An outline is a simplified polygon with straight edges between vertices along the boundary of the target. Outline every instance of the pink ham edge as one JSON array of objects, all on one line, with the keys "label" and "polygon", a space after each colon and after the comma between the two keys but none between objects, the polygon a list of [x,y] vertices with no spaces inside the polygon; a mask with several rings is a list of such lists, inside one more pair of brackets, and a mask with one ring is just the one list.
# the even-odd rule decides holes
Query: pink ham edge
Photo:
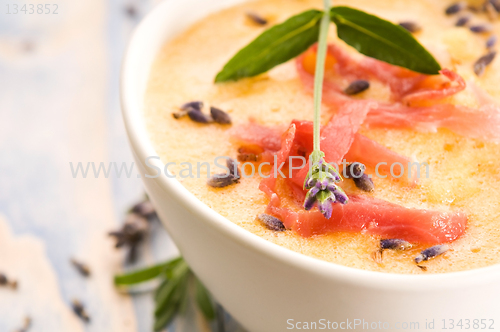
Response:
[{"label": "pink ham edge", "polygon": [[393,105],[380,105],[376,109],[372,109],[366,118],[365,124],[374,127],[405,129],[412,129],[425,132],[436,132],[438,128],[446,128],[462,136],[494,142],[500,142],[500,110],[498,106],[494,105],[486,105],[482,106],[478,109],[473,109],[463,106],[448,104],[441,104],[430,107],[409,107],[399,104]]},{"label": "pink ham edge", "polygon": [[[413,129],[426,132],[435,132],[439,128],[446,128],[462,136],[496,142],[500,142],[500,107],[493,104],[484,105],[477,109],[451,104],[440,104],[424,107],[411,107],[398,103],[391,104],[376,102],[376,106],[371,109],[366,118],[365,123],[371,126],[378,127],[401,129]],[[366,78],[366,71],[381,81],[389,85],[392,91],[409,102],[420,101],[427,98],[433,100],[445,98],[463,90],[466,84],[459,75],[445,68],[440,72],[449,79],[450,86],[442,89],[416,89],[419,83],[429,76],[415,73],[403,68],[387,64],[375,59],[365,57],[360,61],[354,60],[346,51],[335,45],[329,45],[329,52],[337,59],[336,68],[337,72],[351,79]],[[323,89],[324,103],[333,106],[340,107],[346,102],[352,99],[341,92],[341,90],[335,83],[325,80]],[[303,54],[296,59],[296,68],[300,79],[307,90],[312,91],[314,77],[303,68]]]},{"label": "pink ham edge", "polygon": [[[391,238],[400,238],[408,241],[430,245],[453,241],[464,233],[467,222],[467,216],[462,212],[446,212],[418,209],[411,209],[378,199],[365,196],[350,196],[350,201],[347,205],[334,204],[332,217],[328,220],[317,210],[297,212],[283,206],[283,202],[276,193],[276,179],[271,177],[262,181],[259,188],[271,199],[265,212],[279,217],[287,228],[293,230],[303,237],[335,232],[359,232],[364,231],[370,234]],[[277,155],[278,164],[286,160],[293,146],[296,131],[293,123],[284,137],[282,148]],[[296,200],[286,199],[288,205],[297,205]],[[298,200],[303,199],[302,195]]]},{"label": "pink ham edge", "polygon": [[450,81],[443,84],[446,86],[441,89],[433,89],[429,88],[425,89],[421,89],[415,92],[408,94],[402,98],[402,102],[409,104],[413,102],[419,101],[438,100],[455,94],[462,91],[466,88],[466,84],[464,80],[461,76],[454,72],[448,69],[443,69],[439,72]]}]

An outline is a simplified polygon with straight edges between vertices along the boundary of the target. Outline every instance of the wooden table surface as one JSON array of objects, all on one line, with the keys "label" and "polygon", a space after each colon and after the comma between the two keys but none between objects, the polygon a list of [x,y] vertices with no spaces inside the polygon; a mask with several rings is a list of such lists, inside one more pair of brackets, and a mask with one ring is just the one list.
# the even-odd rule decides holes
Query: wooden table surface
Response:
[{"label": "wooden table surface", "polygon": [[[104,331],[108,332],[151,331],[153,304],[151,292],[131,296],[117,292],[112,281],[113,275],[123,271],[124,252],[114,249],[114,242],[106,233],[119,228],[130,205],[142,198],[144,192],[140,179],[111,176],[73,178],[69,164],[113,161],[131,163],[132,159],[121,118],[119,99],[119,72],[124,49],[134,27],[159,0],[56,0],[52,2],[37,0],[0,0],[0,152],[0,272],[19,281],[19,288],[15,291],[5,287],[0,287],[0,331],[11,332],[21,327],[25,316],[33,318],[31,331],[54,332]],[[164,260],[177,254],[175,246],[161,226],[153,223],[153,229],[146,244],[142,249],[137,267]],[[190,310],[185,318],[176,320],[168,331],[210,331],[196,310]],[[76,298],[84,303],[91,318],[91,324],[84,324],[73,312],[69,304]],[[92,268],[92,275],[88,279],[81,277],[69,262],[71,256],[84,261]],[[229,319],[226,331],[243,331]],[[43,14],[37,13],[40,4],[44,6]]]}]

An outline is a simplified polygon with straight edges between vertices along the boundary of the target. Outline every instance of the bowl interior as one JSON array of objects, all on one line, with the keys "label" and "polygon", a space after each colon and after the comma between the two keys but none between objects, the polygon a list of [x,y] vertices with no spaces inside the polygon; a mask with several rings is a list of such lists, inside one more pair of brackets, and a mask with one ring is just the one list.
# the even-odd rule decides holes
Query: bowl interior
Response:
[{"label": "bowl interior", "polygon": [[[244,2],[246,0],[222,0],[218,1],[188,0],[178,1],[168,0],[161,3],[143,20],[134,33],[127,49],[122,68],[121,89],[121,98],[124,121],[132,148],[140,160],[144,161],[149,156],[157,156],[148,136],[143,116],[144,98],[151,66],[157,54],[166,41],[174,37],[195,22],[210,13],[232,5]],[[201,218],[219,231],[237,240],[243,245],[286,264],[318,274],[327,275],[367,287],[417,289],[423,287],[440,289],[452,282],[456,285],[460,284],[465,287],[473,284],[497,280],[500,275],[500,264],[475,270],[442,274],[423,275],[403,275],[368,271],[342,266],[312,258],[289,250],[269,242],[239,227],[217,213],[200,201],[176,180],[162,174],[156,180],[159,185],[178,196],[185,208],[196,211]],[[150,163],[163,169],[164,165],[160,160],[153,159]]]}]

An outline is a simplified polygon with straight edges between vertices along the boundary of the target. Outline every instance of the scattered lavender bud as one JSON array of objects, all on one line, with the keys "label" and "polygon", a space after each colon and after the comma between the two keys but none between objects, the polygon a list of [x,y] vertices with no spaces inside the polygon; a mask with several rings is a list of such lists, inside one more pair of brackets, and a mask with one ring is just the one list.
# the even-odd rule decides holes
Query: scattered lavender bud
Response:
[{"label": "scattered lavender bud", "polygon": [[231,158],[227,158],[226,161],[226,165],[229,170],[229,173],[238,179],[242,176],[238,167],[238,162]]},{"label": "scattered lavender bud", "polygon": [[78,300],[76,299],[75,298],[72,302],[72,308],[75,314],[85,322],[88,323],[90,322],[90,317],[86,311],[83,304]]},{"label": "scattered lavender bud", "polygon": [[353,81],[344,91],[345,94],[350,95],[355,95],[364,91],[368,89],[370,85],[368,81],[364,80],[355,80],[357,81]]},{"label": "scattered lavender bud", "polygon": [[404,22],[400,22],[399,25],[411,33],[415,33],[421,30],[421,26],[414,22],[408,21]]},{"label": "scattered lavender bud", "polygon": [[363,164],[357,162],[349,164],[344,170],[343,174],[345,178],[352,178],[357,188],[358,188],[364,191],[370,192],[374,190],[374,184],[372,179],[368,175],[364,173],[366,168]]},{"label": "scattered lavender bud", "polygon": [[149,224],[147,220],[143,217],[135,213],[131,213],[127,215],[127,219],[121,229],[117,231],[110,232],[109,235],[115,238],[116,242],[115,247],[118,248],[125,246],[129,248],[127,256],[127,262],[132,263],[136,261],[137,255],[137,248],[139,244],[143,241],[149,228]]},{"label": "scattered lavender bud", "polygon": [[7,285],[8,283],[8,279],[5,275],[0,273],[0,285]]},{"label": "scattered lavender bud", "polygon": [[493,28],[489,25],[474,25],[469,28],[470,30],[471,31],[475,33],[483,33],[490,32],[492,29]]},{"label": "scattered lavender bud", "polygon": [[423,271],[427,271],[428,270],[426,266],[424,266],[417,264],[417,268],[418,267]]},{"label": "scattered lavender bud", "polygon": [[90,268],[86,264],[76,260],[77,259],[72,258],[70,261],[72,264],[82,276],[87,277],[89,277],[91,274]]},{"label": "scattered lavender bud", "polygon": [[0,286],[6,286],[11,288],[12,289],[17,289],[18,286],[18,282],[15,280],[10,280],[5,274],[1,273],[0,274]]},{"label": "scattered lavender bud", "polygon": [[491,35],[488,39],[486,43],[486,48],[490,49],[494,47],[496,44],[497,40],[497,36],[495,35]]},{"label": "scattered lavender bud", "polygon": [[400,251],[407,250],[412,248],[412,244],[404,240],[398,239],[381,239],[380,242],[379,249],[373,252],[371,256],[374,261],[379,264],[381,264],[383,260],[383,254],[384,250],[396,250]]},{"label": "scattered lavender bud", "polygon": [[257,216],[257,219],[261,222],[269,229],[275,231],[281,232],[286,230],[285,226],[281,220],[273,216],[266,214],[261,214]]},{"label": "scattered lavender bud", "polygon": [[247,12],[246,15],[250,20],[256,24],[261,25],[265,25],[269,22],[266,19],[257,14],[253,12]]},{"label": "scattered lavender bud", "polygon": [[240,171],[238,168],[238,164],[235,160],[231,158],[226,158],[226,165],[229,170],[229,174],[225,173],[217,174],[213,175],[210,179],[208,179],[207,183],[210,187],[217,188],[223,188],[239,182],[241,176]]},{"label": "scattered lavender bud", "polygon": [[181,110],[188,111],[192,109],[193,109],[197,110],[201,112],[203,107],[203,102],[201,101],[192,101],[184,104],[180,107]]},{"label": "scattered lavender bud", "polygon": [[456,21],[455,26],[460,27],[465,26],[470,20],[470,16],[463,16],[461,17]]},{"label": "scattered lavender bud", "polygon": [[137,214],[147,219],[150,219],[156,217],[156,213],[155,209],[153,205],[150,200],[146,200],[136,204],[131,208],[130,212]]},{"label": "scattered lavender bud", "polygon": [[360,178],[364,173],[366,169],[365,165],[362,165],[364,164],[357,162],[352,163],[348,164],[344,172],[343,171],[343,176],[346,178]]},{"label": "scattered lavender bud", "polygon": [[477,76],[481,76],[484,72],[486,68],[494,59],[496,55],[496,51],[493,51],[483,56],[476,61],[474,65],[474,71]]},{"label": "scattered lavender bud", "polygon": [[447,245],[438,245],[431,247],[424,250],[417,256],[415,257],[414,262],[418,264],[422,262],[422,261],[426,261],[432,258],[436,257],[445,253],[449,250],[449,246]]},{"label": "scattered lavender bud", "polygon": [[380,249],[383,250],[387,249],[394,250],[407,250],[412,248],[412,244],[404,240],[398,239],[383,239],[381,240],[380,241]]},{"label": "scattered lavender bud", "polygon": [[214,121],[220,124],[231,124],[232,122],[230,116],[225,112],[215,107],[210,107],[210,109],[211,115]]},{"label": "scattered lavender bud", "polygon": [[450,15],[458,13],[466,7],[465,3],[461,2],[457,2],[447,7],[445,11],[446,15]]},{"label": "scattered lavender bud", "polygon": [[222,174],[216,174],[209,178],[207,182],[207,185],[214,188],[222,188],[239,182],[239,177],[235,177],[234,175],[230,174],[220,173]]},{"label": "scattered lavender bud", "polygon": [[363,174],[360,178],[354,178],[353,180],[357,188],[367,192],[371,192],[375,189],[373,181],[367,174]]},{"label": "scattered lavender bud", "polygon": [[213,121],[211,117],[209,116],[208,116],[199,110],[192,108],[187,111],[187,114],[192,121],[199,123],[207,124]]}]

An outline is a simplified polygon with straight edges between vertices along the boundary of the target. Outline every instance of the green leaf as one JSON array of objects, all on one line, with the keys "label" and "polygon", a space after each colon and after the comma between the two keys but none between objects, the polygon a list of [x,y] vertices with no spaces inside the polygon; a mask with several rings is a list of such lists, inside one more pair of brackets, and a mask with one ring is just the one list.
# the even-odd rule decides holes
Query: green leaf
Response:
[{"label": "green leaf", "polygon": [[418,72],[426,74],[437,74],[441,68],[439,64],[429,52],[405,29],[400,26],[361,11],[349,7],[339,6],[332,8],[330,12],[332,21],[337,25],[337,33],[340,38],[363,54],[391,64],[403,67]]},{"label": "green leaf", "polygon": [[319,26],[320,20],[322,16],[322,12],[317,10],[309,10],[292,17],[280,24],[276,25],[265,31],[248,45],[242,49],[223,67],[222,71],[218,73],[215,79],[215,83],[233,80],[237,80],[244,77],[251,77],[267,71],[272,68],[297,56],[306,50],[318,40]]},{"label": "green leaf", "polygon": [[165,279],[157,290],[155,297],[156,302],[155,315],[155,323],[154,327],[155,331],[159,331],[168,325],[177,314],[182,311],[187,302],[189,281],[191,273],[187,265],[183,259],[172,270],[172,279]]},{"label": "green leaf", "polygon": [[161,315],[155,317],[154,330],[156,332],[163,330],[173,319],[176,316],[178,308],[172,306],[172,307],[167,308]]},{"label": "green leaf", "polygon": [[123,275],[115,276],[114,281],[115,285],[130,285],[139,283],[147,281],[155,278],[165,271],[179,263],[183,259],[179,257],[168,262],[160,264],[144,269],[136,271]]},{"label": "green leaf", "polygon": [[209,293],[202,283],[196,278],[196,299],[198,306],[207,320],[213,320],[215,317],[215,311],[214,304]]},{"label": "green leaf", "polygon": [[179,303],[182,297],[185,283],[187,283],[189,276],[189,269],[186,263],[182,260],[173,270],[172,279],[166,279],[159,289],[155,296],[156,302],[155,316],[158,317],[162,315],[165,310],[172,306],[177,306]]}]

